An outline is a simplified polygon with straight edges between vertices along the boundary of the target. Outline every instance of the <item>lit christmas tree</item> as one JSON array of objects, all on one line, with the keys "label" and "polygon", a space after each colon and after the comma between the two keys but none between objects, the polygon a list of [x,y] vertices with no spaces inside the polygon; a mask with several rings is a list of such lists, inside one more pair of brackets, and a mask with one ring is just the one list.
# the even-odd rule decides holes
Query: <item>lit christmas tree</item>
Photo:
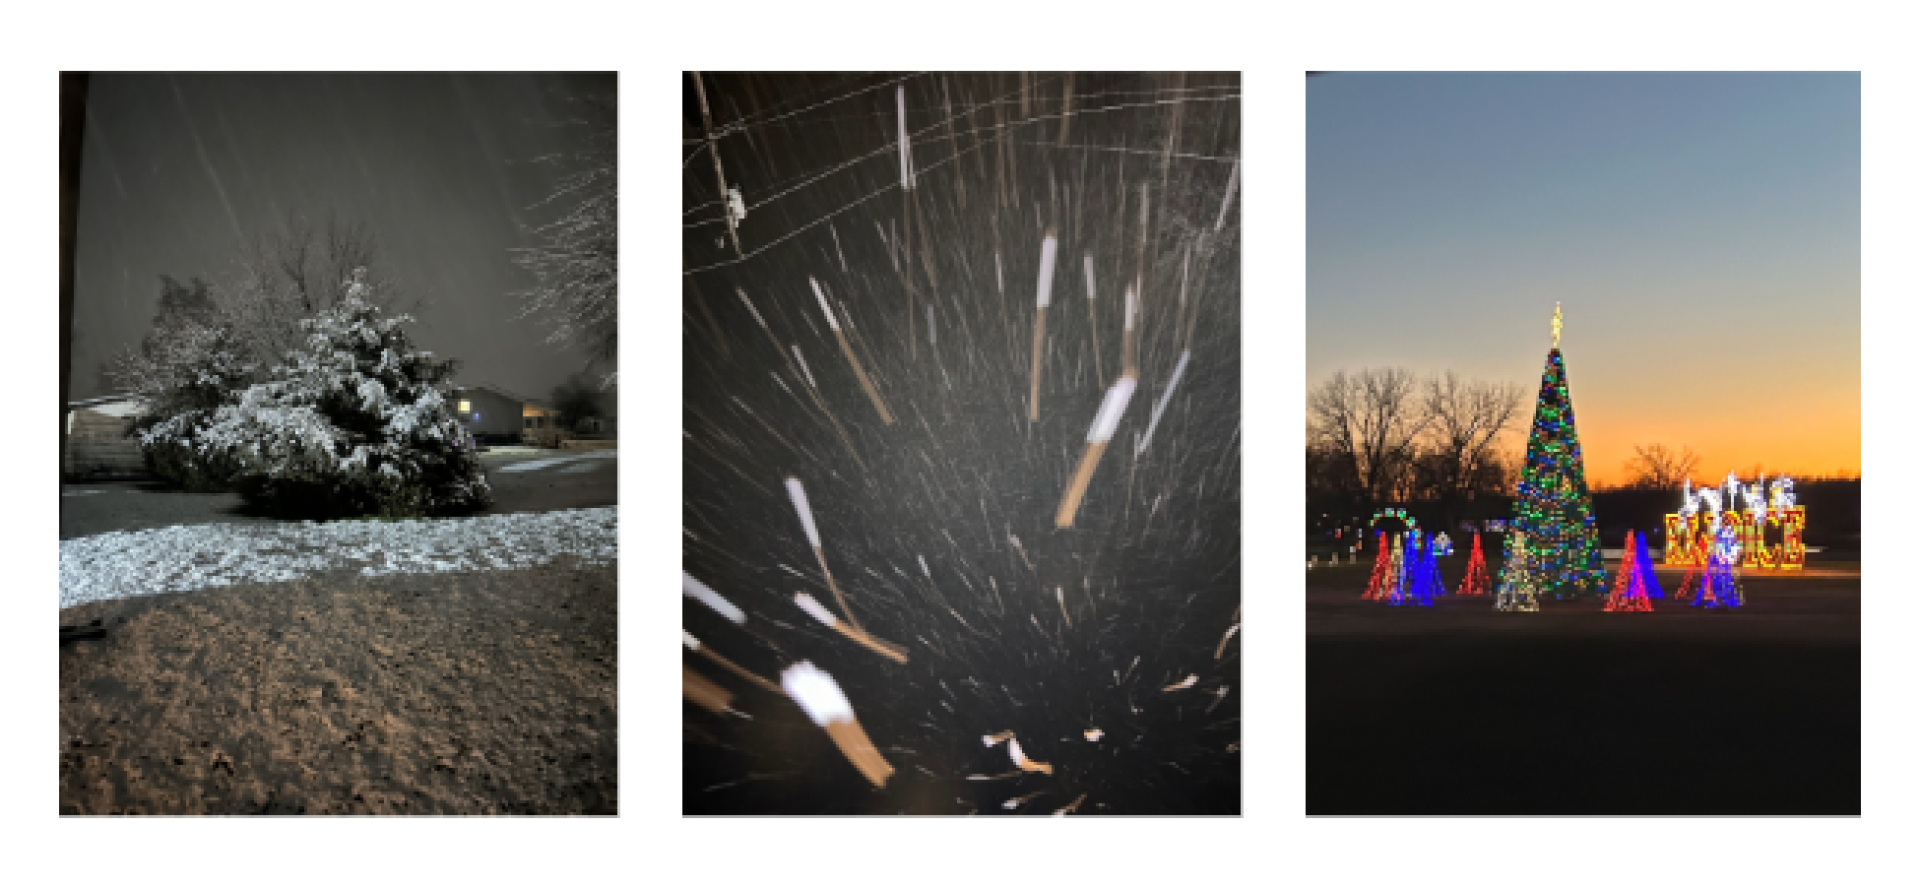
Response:
[{"label": "lit christmas tree", "polygon": [[1535,572],[1529,564],[1529,548],[1524,532],[1516,530],[1509,533],[1507,541],[1508,551],[1495,603],[1496,610],[1500,611],[1539,612]]},{"label": "lit christmas tree", "polygon": [[1483,596],[1489,593],[1490,581],[1487,571],[1479,533],[1476,532],[1473,539],[1471,554],[1466,574],[1457,594],[1461,596]]},{"label": "lit christmas tree", "polygon": [[1427,579],[1432,589],[1432,593],[1436,597],[1445,595],[1446,589],[1440,575],[1437,560],[1437,556],[1450,554],[1450,550],[1441,548],[1438,544],[1430,541],[1426,554]]},{"label": "lit christmas tree", "polygon": [[1362,597],[1363,600],[1384,600],[1393,581],[1389,550],[1392,546],[1386,539],[1383,531],[1377,534],[1378,553],[1370,577],[1368,586]]},{"label": "lit christmas tree", "polygon": [[1430,538],[1423,540],[1416,531],[1413,538],[1411,555],[1415,564],[1410,567],[1409,594],[1413,601],[1422,605],[1431,606],[1435,597],[1444,594],[1444,588],[1440,582],[1434,550],[1435,542]]},{"label": "lit christmas tree", "polygon": [[1648,597],[1655,598],[1663,597],[1662,589],[1658,581],[1650,559],[1649,545],[1642,541],[1638,546],[1637,569],[1639,573],[1642,587]]},{"label": "lit christmas tree", "polygon": [[1615,583],[1603,610],[1609,612],[1651,612],[1652,608],[1643,583],[1639,563],[1637,535],[1630,529],[1627,541],[1627,547],[1617,574]]},{"label": "lit christmas tree", "polygon": [[[1553,346],[1548,355],[1527,448],[1527,457],[1516,495],[1513,527],[1525,540],[1526,554],[1518,560],[1527,571],[1533,590],[1559,600],[1603,593],[1605,578],[1563,358],[1559,348],[1561,316],[1557,305],[1553,323]],[[1510,559],[1502,578],[1503,586],[1514,573],[1515,560]]]},{"label": "lit christmas tree", "polygon": [[1700,572],[1701,567],[1696,564],[1688,567],[1682,578],[1681,582],[1676,591],[1675,599],[1680,600],[1689,599],[1693,592],[1695,578]]},{"label": "lit christmas tree", "polygon": [[1389,543],[1390,555],[1389,571],[1383,592],[1385,601],[1392,605],[1399,605],[1402,601],[1405,593],[1406,567],[1402,543]]},{"label": "lit christmas tree", "polygon": [[1718,529],[1716,542],[1711,550],[1699,593],[1693,605],[1697,607],[1716,608],[1736,608],[1743,604],[1735,567],[1740,557],[1740,546],[1737,533],[1730,524],[1722,524]]}]

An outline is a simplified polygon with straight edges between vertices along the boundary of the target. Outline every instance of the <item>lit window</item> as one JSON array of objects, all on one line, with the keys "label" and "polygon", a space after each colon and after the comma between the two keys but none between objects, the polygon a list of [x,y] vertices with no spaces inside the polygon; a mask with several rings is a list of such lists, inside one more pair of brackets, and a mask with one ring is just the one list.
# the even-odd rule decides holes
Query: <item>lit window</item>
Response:
[{"label": "lit window", "polygon": [[458,411],[463,412],[470,412],[471,410],[470,400],[463,399],[458,402]]}]

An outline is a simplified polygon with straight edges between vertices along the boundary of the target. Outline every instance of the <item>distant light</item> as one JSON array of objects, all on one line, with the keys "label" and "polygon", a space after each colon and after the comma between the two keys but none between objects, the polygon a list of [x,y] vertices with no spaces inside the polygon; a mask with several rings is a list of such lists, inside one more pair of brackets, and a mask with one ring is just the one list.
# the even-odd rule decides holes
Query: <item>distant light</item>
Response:
[{"label": "distant light", "polygon": [[477,412],[472,415],[473,421],[477,422],[481,420],[481,415]]},{"label": "distant light", "polygon": [[470,400],[463,399],[458,402],[458,411],[463,412],[470,412],[471,410]]}]

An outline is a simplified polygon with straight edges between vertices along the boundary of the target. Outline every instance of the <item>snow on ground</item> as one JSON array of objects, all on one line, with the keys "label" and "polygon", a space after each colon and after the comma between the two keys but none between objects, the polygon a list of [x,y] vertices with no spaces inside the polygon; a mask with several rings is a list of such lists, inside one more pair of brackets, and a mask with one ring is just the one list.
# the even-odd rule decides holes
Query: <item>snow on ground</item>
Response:
[{"label": "snow on ground", "polygon": [[110,533],[60,541],[60,607],[147,594],[178,592],[236,584],[287,581],[339,569],[357,569],[361,575],[373,575],[527,568],[550,562],[563,554],[573,554],[592,565],[617,559],[617,506],[559,511],[396,522],[365,521],[183,525],[143,531]]},{"label": "snow on ground", "polygon": [[593,450],[578,455],[538,459],[506,465],[495,469],[504,472],[522,472],[595,459],[617,458],[617,450]]}]

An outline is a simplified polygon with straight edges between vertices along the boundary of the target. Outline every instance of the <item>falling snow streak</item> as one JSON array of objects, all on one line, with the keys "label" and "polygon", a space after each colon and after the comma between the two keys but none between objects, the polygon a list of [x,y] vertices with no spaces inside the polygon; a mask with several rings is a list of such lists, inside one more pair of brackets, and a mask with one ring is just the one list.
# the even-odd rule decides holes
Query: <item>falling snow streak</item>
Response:
[{"label": "falling snow streak", "polygon": [[[728,714],[686,705],[683,800],[687,812],[1016,814],[1237,813],[1240,647],[1221,642],[1239,624],[1239,318],[1237,164],[1239,145],[1237,78],[1218,75],[1076,75],[1028,74],[1024,102],[1018,73],[829,76],[704,74],[709,101],[720,162],[751,211],[741,225],[744,261],[715,225],[687,228],[683,264],[704,291],[737,293],[687,306],[683,370],[683,568],[746,615],[739,623],[693,596],[683,606],[687,666],[729,693]],[[872,745],[825,734],[802,710],[759,685],[804,661],[833,677]],[[689,224],[722,207],[711,162],[683,168]],[[1128,456],[1086,469],[1088,447],[1129,440]],[[1090,307],[1041,312],[1084,286]],[[1069,527],[1057,526],[1061,501],[1079,486]],[[1115,353],[1135,372],[1116,394]]]}]

